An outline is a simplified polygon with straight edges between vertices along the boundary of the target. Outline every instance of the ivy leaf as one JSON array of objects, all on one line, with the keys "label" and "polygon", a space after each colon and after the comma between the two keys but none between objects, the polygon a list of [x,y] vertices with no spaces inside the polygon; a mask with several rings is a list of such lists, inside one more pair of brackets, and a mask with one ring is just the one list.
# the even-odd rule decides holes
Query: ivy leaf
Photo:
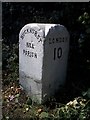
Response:
[{"label": "ivy leaf", "polygon": [[29,105],[32,105],[32,99],[30,98],[28,98],[26,102],[28,106]]},{"label": "ivy leaf", "polygon": [[47,118],[48,117],[48,113],[47,112],[43,112],[38,116],[42,119],[43,118]]}]

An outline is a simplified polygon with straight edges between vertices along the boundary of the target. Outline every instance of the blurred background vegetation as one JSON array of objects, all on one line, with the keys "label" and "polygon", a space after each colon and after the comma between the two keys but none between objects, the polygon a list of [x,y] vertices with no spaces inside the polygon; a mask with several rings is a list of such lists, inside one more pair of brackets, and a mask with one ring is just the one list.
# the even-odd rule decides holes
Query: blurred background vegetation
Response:
[{"label": "blurred background vegetation", "polygon": [[2,60],[3,64],[2,68],[3,72],[3,82],[2,80],[3,87],[10,84],[10,82],[17,82],[18,84],[19,76],[19,70],[18,72],[19,64],[19,53],[18,49],[19,39],[19,33],[22,27],[27,24],[30,23],[52,23],[61,24],[65,26],[68,30],[70,34],[70,46],[68,64],[67,75],[65,89],[64,88],[65,96],[62,91],[58,93],[57,97],[58,96],[63,96],[58,98],[59,101],[66,101],[66,102],[73,98],[78,96],[81,95],[85,97],[90,98],[90,47],[90,2],[87,3],[83,2],[74,3],[68,2],[64,2],[38,3],[31,3],[33,2],[25,3],[18,3],[20,2],[14,3],[7,2],[2,4],[2,37],[3,41],[2,48]]}]

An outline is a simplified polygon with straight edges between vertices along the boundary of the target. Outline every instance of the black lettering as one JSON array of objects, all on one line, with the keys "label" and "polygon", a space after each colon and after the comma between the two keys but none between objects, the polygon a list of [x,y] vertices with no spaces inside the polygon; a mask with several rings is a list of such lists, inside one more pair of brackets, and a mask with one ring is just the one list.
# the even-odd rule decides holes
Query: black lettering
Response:
[{"label": "black lettering", "polygon": [[27,51],[25,51],[25,55],[27,55]]},{"label": "black lettering", "polygon": [[22,40],[24,37],[22,34],[21,36]]},{"label": "black lettering", "polygon": [[54,61],[56,58],[56,48],[54,48]]},{"label": "black lettering", "polygon": [[54,37],[52,40],[52,43],[54,43]]},{"label": "black lettering", "polygon": [[31,28],[30,30],[30,34],[32,32]]},{"label": "black lettering", "polygon": [[54,43],[52,44],[57,43],[65,42],[65,38],[63,37],[64,38],[59,37],[57,38],[49,38],[49,44],[50,44]]},{"label": "black lettering", "polygon": [[62,47],[58,48],[57,53],[57,57],[60,59],[62,55],[62,48],[60,48]]},{"label": "black lettering", "polygon": [[39,33],[36,38],[39,39],[40,37]]},{"label": "black lettering", "polygon": [[37,58],[37,54],[35,52],[35,58]]},{"label": "black lettering", "polygon": [[26,47],[29,47],[28,42],[26,43]]},{"label": "black lettering", "polygon": [[37,58],[37,53],[34,53],[23,49],[23,53],[26,57],[27,56],[34,58]]},{"label": "black lettering", "polygon": [[38,42],[42,42],[42,41],[41,37]]},{"label": "black lettering", "polygon": [[27,30],[24,30],[24,34],[27,34]]},{"label": "black lettering", "polygon": [[32,44],[32,48],[34,49],[34,44]]},{"label": "black lettering", "polygon": [[34,50],[34,44],[26,42],[26,47],[33,48]]},{"label": "black lettering", "polygon": [[31,57],[33,57],[33,52],[29,52],[31,53]]},{"label": "black lettering", "polygon": [[23,50],[23,55],[25,52],[25,50]]},{"label": "black lettering", "polygon": [[58,42],[58,38],[56,38],[56,42]]},{"label": "black lettering", "polygon": [[61,58],[62,54],[62,48],[60,46],[58,49],[54,48],[54,60],[56,60],[56,56],[59,60]]},{"label": "black lettering", "polygon": [[29,56],[29,52],[28,50],[28,55],[26,56]]},{"label": "black lettering", "polygon": [[37,35],[37,31],[36,30],[34,34],[36,38]]},{"label": "black lettering", "polygon": [[29,29],[27,29],[27,33],[29,33]]},{"label": "black lettering", "polygon": [[35,31],[35,30],[31,28],[32,29],[28,29],[24,30],[24,31],[21,36],[22,40],[23,38],[24,40],[25,34],[31,33],[35,35],[34,36],[38,39],[40,39],[41,43],[42,42],[42,38],[40,38],[42,36],[38,35],[37,31]]},{"label": "black lettering", "polygon": [[63,43],[64,41],[64,36],[62,41]]}]

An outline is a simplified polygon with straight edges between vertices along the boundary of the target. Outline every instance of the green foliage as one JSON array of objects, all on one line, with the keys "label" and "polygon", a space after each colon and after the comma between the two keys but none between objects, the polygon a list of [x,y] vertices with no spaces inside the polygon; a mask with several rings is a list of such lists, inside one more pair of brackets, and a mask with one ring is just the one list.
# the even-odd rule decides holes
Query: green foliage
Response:
[{"label": "green foliage", "polygon": [[83,96],[87,98],[90,98],[90,88],[88,88],[88,90],[84,92],[83,90],[82,94]]},{"label": "green foliage", "polygon": [[[82,75],[85,80],[84,81],[86,80],[88,84],[89,83],[90,75],[89,76],[90,70],[90,16],[89,12],[85,12],[81,15],[80,15],[78,19],[79,23],[80,25],[81,23],[82,29],[80,36],[78,40],[78,45],[79,47],[78,51],[80,58],[79,56],[80,60],[80,66],[83,70],[83,75]],[[86,79],[84,78],[87,77]],[[89,85],[88,87],[90,87]]]},{"label": "green foliage", "polygon": [[[39,116],[40,119],[46,118],[48,118],[48,113],[46,112],[42,112]],[[46,120],[47,120],[48,119],[46,119]]]},{"label": "green foliage", "polygon": [[[9,106],[10,104],[8,105],[9,107],[9,110],[6,115],[5,113],[2,120],[11,119],[15,120],[18,119],[22,119],[26,120],[25,119],[29,120],[27,119],[40,120],[64,120],[62,119],[67,120],[89,120],[90,118],[90,113],[89,115],[90,109],[90,100],[83,99],[82,97],[77,97],[79,98],[76,98],[72,101],[71,101],[66,104],[60,104],[60,106],[53,109],[48,108],[48,107],[46,108],[45,106],[41,105],[37,106],[39,105],[27,105],[26,103],[22,104],[21,102],[21,106],[19,102],[17,104],[16,102],[16,107],[17,108],[13,107],[13,103],[12,105],[12,109],[10,111],[10,106]],[[19,112],[22,114],[17,113]],[[13,117],[12,115],[13,113]]]},{"label": "green foliage", "polygon": [[30,97],[29,97],[26,102],[27,102],[27,105],[32,105],[32,101]]},{"label": "green foliage", "polygon": [[[56,117],[58,117],[60,119],[66,119],[64,120],[68,119],[71,120],[79,118],[77,119],[79,120],[84,120],[89,119],[90,116],[88,116],[88,113],[90,109],[89,106],[87,107],[86,108],[87,104],[87,103],[85,103],[86,100],[81,98],[77,98],[73,101],[71,101],[62,107],[61,108],[57,108],[56,111]],[[90,103],[88,104],[89,105]],[[89,101],[90,102],[89,100],[88,103]]]},{"label": "green foliage", "polygon": [[17,82],[19,75],[19,63],[18,56],[19,58],[18,53],[18,44],[13,44],[12,46],[8,46],[4,44],[3,45],[2,49],[3,53],[2,56],[3,66],[2,64],[3,72],[3,77],[2,75],[3,79],[3,84],[9,84],[10,81],[14,82],[12,81],[16,82],[15,81]]}]

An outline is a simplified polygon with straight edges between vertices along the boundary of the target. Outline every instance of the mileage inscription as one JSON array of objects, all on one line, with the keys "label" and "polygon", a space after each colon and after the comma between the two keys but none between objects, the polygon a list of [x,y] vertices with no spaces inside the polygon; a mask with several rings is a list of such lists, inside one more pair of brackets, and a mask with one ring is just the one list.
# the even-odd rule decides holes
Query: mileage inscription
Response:
[{"label": "mileage inscription", "polygon": [[[23,49],[23,54],[26,56],[34,58],[37,58],[37,53],[27,50]],[[27,48],[34,49],[35,47],[35,45],[34,44],[30,42],[26,42],[26,46]]]},{"label": "mileage inscription", "polygon": [[23,49],[23,54],[26,56],[34,58],[37,58],[37,53],[36,53]]}]

